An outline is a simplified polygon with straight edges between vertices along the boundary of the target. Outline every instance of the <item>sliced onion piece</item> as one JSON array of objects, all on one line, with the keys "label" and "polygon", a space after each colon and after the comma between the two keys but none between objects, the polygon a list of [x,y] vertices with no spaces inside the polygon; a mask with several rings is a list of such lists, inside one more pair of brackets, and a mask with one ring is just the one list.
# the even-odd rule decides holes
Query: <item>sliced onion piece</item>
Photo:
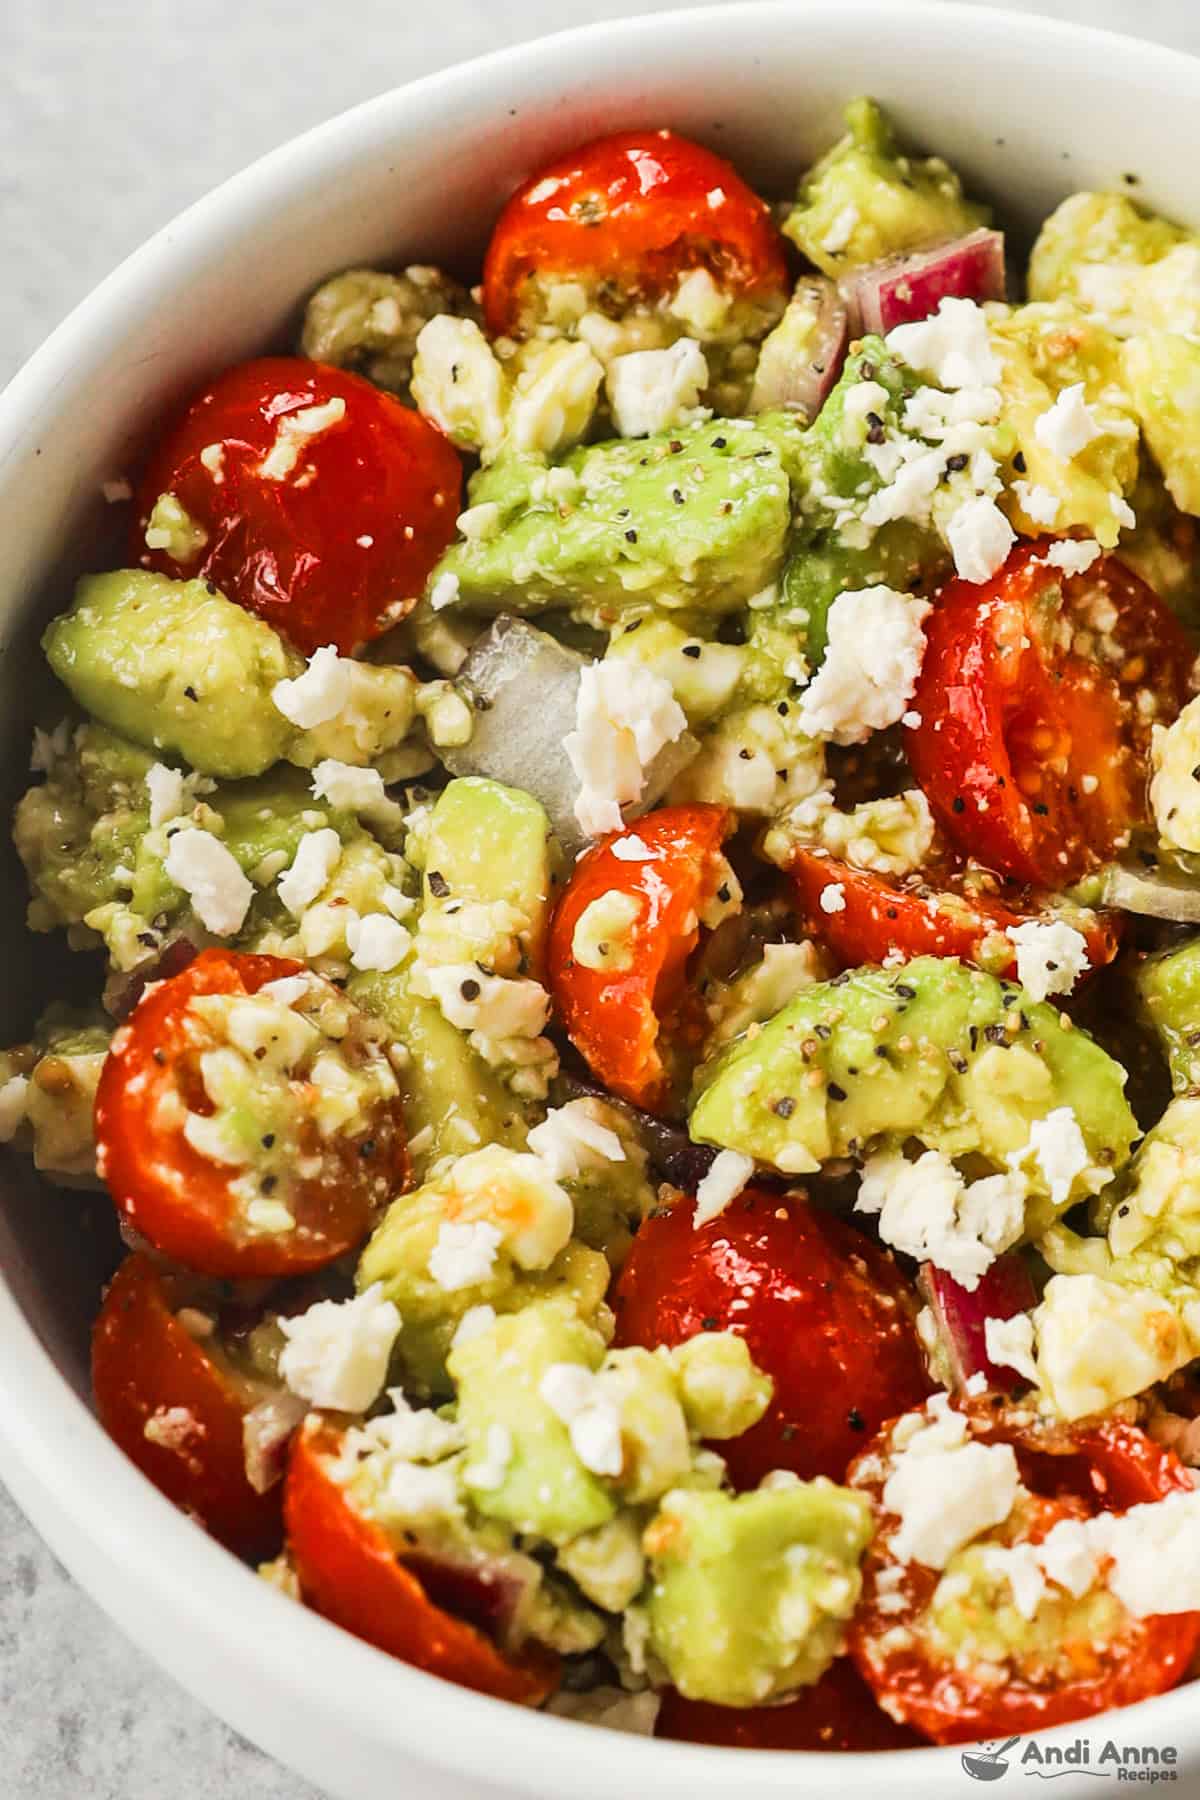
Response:
[{"label": "sliced onion piece", "polygon": [[1154,918],[1188,924],[1200,924],[1200,884],[1179,873],[1162,869],[1146,870],[1115,863],[1105,867],[1095,878],[1099,885],[1099,904]]},{"label": "sliced onion piece", "polygon": [[287,1450],[293,1433],[310,1408],[307,1401],[288,1390],[282,1390],[259,1402],[243,1418],[243,1453],[247,1479],[257,1493],[265,1493],[283,1477],[287,1460]]},{"label": "sliced onion piece", "polygon": [[[563,848],[575,852],[585,841],[573,810],[580,786],[563,746],[564,738],[575,729],[578,685],[585,658],[522,619],[500,614],[473,645],[458,677],[458,685],[475,708],[474,728],[469,743],[440,753],[451,774],[485,776],[531,794],[540,801]],[[695,739],[686,732],[663,749],[646,771],[646,784],[639,804],[624,809],[630,819],[649,809],[700,749]]]},{"label": "sliced onion piece", "polygon": [[809,423],[815,417],[840,373],[849,340],[848,310],[834,282],[820,275],[801,277],[779,325],[763,341],[748,409],[752,415],[775,407],[795,411]]},{"label": "sliced onion piece", "polygon": [[1008,1319],[1033,1309],[1039,1299],[1024,1258],[1018,1248],[1003,1253],[986,1271],[973,1291],[969,1291],[932,1263],[922,1264],[917,1284],[932,1312],[940,1346],[945,1350],[955,1391],[963,1391],[973,1376],[983,1375],[989,1389],[1008,1391],[1029,1385],[1016,1371],[992,1363],[986,1351],[986,1322],[989,1318]]},{"label": "sliced onion piece", "polygon": [[967,235],[914,254],[891,258],[845,275],[838,286],[848,309],[850,330],[855,336],[870,332],[884,335],[900,324],[922,319],[936,311],[943,297],[965,298],[979,303],[1005,299],[1004,237],[1000,232],[982,228]]}]

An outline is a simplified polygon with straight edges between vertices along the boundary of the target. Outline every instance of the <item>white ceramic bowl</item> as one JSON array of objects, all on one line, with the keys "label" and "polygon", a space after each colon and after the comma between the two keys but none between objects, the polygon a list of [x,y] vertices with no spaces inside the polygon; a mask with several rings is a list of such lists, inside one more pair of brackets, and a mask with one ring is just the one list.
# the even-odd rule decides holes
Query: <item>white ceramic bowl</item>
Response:
[{"label": "white ceramic bowl", "polygon": [[[914,140],[945,153],[1013,227],[1030,229],[1070,189],[1139,179],[1138,193],[1167,212],[1200,224],[1200,62],[1141,43],[1032,17],[952,5],[827,0],[806,6],[734,5],[597,26],[476,61],[375,100],[276,152],[189,210],[130,259],[61,326],[0,399],[0,748],[5,814],[26,776],[29,723],[42,683],[35,633],[80,570],[102,561],[108,531],[99,483],[126,470],[163,405],[217,368],[286,338],[300,302],[321,276],[352,263],[419,258],[472,270],[500,201],[538,162],[600,131],[665,122],[723,151],[768,192],[779,193],[836,132],[844,100],[863,91],[879,96]],[[965,1790],[958,1752],[931,1750],[876,1757],[751,1754],[645,1741],[538,1716],[462,1691],[390,1660],[274,1594],[174,1511],[108,1441],[87,1410],[86,1335],[111,1243],[106,1207],[48,1195],[10,1158],[0,1212],[0,1415],[4,1478],[57,1555],[125,1630],[237,1729],[338,1797],[541,1795],[580,1800],[653,1793],[657,1800],[691,1800],[707,1788],[727,1800],[774,1795],[951,1795]],[[20,879],[10,852],[0,869],[0,916],[8,920],[5,1041],[26,1023],[34,988],[70,961],[56,946],[23,938]],[[1200,1704],[1187,1687],[1110,1721],[1117,1739],[1178,1745],[1181,1764],[1200,1768]]]}]

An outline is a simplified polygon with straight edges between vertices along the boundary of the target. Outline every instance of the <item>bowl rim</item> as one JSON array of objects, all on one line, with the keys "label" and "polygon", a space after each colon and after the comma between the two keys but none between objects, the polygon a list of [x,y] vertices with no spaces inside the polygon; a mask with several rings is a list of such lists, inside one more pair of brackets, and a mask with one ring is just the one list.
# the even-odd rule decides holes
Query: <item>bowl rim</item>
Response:
[{"label": "bowl rim", "polygon": [[[577,1723],[482,1696],[392,1659],[275,1592],[177,1512],[118,1450],[59,1369],[5,1281],[0,1278],[0,1438],[5,1472],[36,1530],[41,1508],[58,1520],[50,1540],[86,1591],[92,1584],[72,1553],[73,1542],[115,1567],[188,1633],[243,1670],[248,1684],[270,1682],[319,1716],[336,1704],[340,1727],[453,1774],[550,1796],[571,1792],[609,1796],[619,1784],[655,1783],[664,1800],[691,1800],[699,1780],[716,1775],[741,1794],[807,1790],[818,1769],[830,1774],[828,1752],[732,1750],[588,1729],[586,1767],[581,1766]],[[435,71],[349,108],[259,157],[171,219],[80,300],[0,392],[0,498],[7,468],[34,445],[43,408],[103,358],[106,346],[157,289],[176,285],[221,252],[221,240],[328,175],[329,166],[354,157],[399,110],[426,110],[441,129],[459,102],[550,53],[585,56],[615,44],[668,54],[680,31],[729,42],[730,26],[752,39],[756,28],[800,10],[793,0],[722,0],[719,4],[606,20],[540,36]],[[958,33],[983,48],[1017,29],[1037,47],[1135,63],[1162,88],[1200,93],[1200,63],[1183,51],[1094,26],[957,0],[907,0],[905,37]],[[900,1752],[838,1753],[837,1783],[866,1796],[883,1774],[894,1787],[903,1770],[924,1793],[945,1794],[960,1770],[958,1749],[931,1747]],[[896,22],[895,0],[803,0],[806,27],[858,17],[864,30]],[[1131,1727],[1176,1726],[1174,1742],[1187,1743],[1188,1683],[1124,1712]],[[1038,1736],[1070,1739],[1090,1721]]]}]

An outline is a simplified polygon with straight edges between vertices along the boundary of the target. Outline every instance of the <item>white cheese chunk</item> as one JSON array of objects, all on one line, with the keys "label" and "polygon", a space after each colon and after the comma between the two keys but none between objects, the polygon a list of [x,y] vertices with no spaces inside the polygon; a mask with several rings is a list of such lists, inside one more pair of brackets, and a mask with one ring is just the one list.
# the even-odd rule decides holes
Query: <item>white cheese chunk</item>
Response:
[{"label": "white cheese chunk", "polygon": [[864,742],[871,733],[899,721],[914,691],[925,650],[923,623],[930,610],[929,603],[884,586],[843,592],[834,602],[827,617],[828,646],[823,664],[799,700],[799,725],[805,733],[846,745]]},{"label": "white cheese chunk", "polygon": [[1042,1002],[1051,994],[1071,992],[1080,976],[1090,968],[1086,940],[1080,932],[1061,920],[1029,920],[1017,926],[1009,927],[1006,934],[1017,950],[1017,978],[1033,1000]]},{"label": "white cheese chunk", "polygon": [[946,537],[955,561],[956,572],[964,580],[977,584],[987,582],[1000,569],[1017,538],[1003,513],[991,497],[981,495],[968,501],[953,514],[946,528]]},{"label": "white cheese chunk", "polygon": [[617,1132],[603,1122],[605,1114],[612,1112],[600,1101],[584,1097],[573,1100],[549,1112],[544,1120],[528,1133],[528,1146],[556,1181],[578,1177],[586,1172],[604,1170],[606,1166],[626,1161],[625,1149]]},{"label": "white cheese chunk", "polygon": [[1026,1183],[1018,1174],[1000,1174],[967,1183],[952,1162],[940,1151],[928,1150],[911,1164],[897,1151],[881,1152],[866,1161],[855,1207],[859,1212],[878,1214],[882,1241],[921,1261],[932,1261],[971,1292],[997,1256],[1020,1238],[1024,1227]]},{"label": "white cheese chunk", "polygon": [[1069,577],[1085,573],[1103,553],[1100,544],[1093,539],[1063,539],[1050,546],[1046,553],[1045,561],[1049,565],[1059,569]]},{"label": "white cheese chunk", "polygon": [[1065,388],[1057,396],[1052,406],[1039,416],[1034,425],[1034,434],[1039,444],[1063,460],[1070,461],[1102,433],[1102,428],[1086,402],[1084,386],[1081,381]]},{"label": "white cheese chunk", "polygon": [[329,645],[316,649],[305,671],[297,677],[278,681],[272,691],[272,700],[277,710],[299,729],[310,730],[334,719],[351,699],[354,667],[351,659],[340,657],[335,646]]},{"label": "white cheese chunk", "polygon": [[576,729],[565,738],[563,746],[581,786],[573,809],[585,835],[594,837],[622,829],[621,807],[641,799],[646,770],[663,748],[686,731],[687,721],[668,681],[648,668],[622,660],[594,662],[582,669],[576,704]]},{"label": "white cheese chunk", "polygon": [[744,1189],[754,1173],[754,1160],[736,1151],[726,1149],[720,1151],[710,1168],[697,1187],[693,1227],[699,1229],[720,1215]]},{"label": "white cheese chunk", "polygon": [[886,337],[887,348],[913,368],[949,390],[976,388],[997,383],[1002,375],[1002,365],[990,342],[985,313],[974,301],[950,296],[943,298],[936,313],[927,318],[895,327]]},{"label": "white cheese chunk", "polygon": [[620,1412],[610,1396],[605,1395],[596,1375],[581,1364],[560,1363],[551,1365],[545,1372],[539,1385],[539,1393],[549,1408],[568,1428],[573,1449],[580,1462],[593,1473],[614,1477],[619,1476],[623,1465]]},{"label": "white cheese chunk", "polygon": [[884,1508],[898,1517],[899,1524],[890,1545],[898,1560],[943,1569],[957,1551],[985,1531],[1009,1518],[1020,1486],[1016,1457],[1011,1446],[966,1442],[947,1449],[925,1446],[923,1432],[898,1456],[883,1491]]},{"label": "white cheese chunk", "polygon": [[436,1242],[429,1259],[429,1271],[436,1283],[448,1292],[479,1284],[492,1274],[503,1235],[499,1228],[486,1220],[456,1222],[447,1220],[440,1225]]},{"label": "white cheese chunk", "polygon": [[299,916],[317,897],[327,885],[341,857],[341,840],[332,828],[324,828],[306,834],[300,841],[289,869],[279,878],[277,891],[282,902],[293,915]]},{"label": "white cheese chunk", "polygon": [[375,1402],[384,1385],[391,1351],[400,1328],[400,1316],[394,1304],[384,1298],[382,1286],[378,1282],[353,1299],[343,1302],[321,1301],[294,1318],[280,1316],[279,1326],[287,1341],[278,1359],[280,1371],[290,1390],[316,1405],[345,1412],[362,1412]]},{"label": "white cheese chunk", "polygon": [[190,827],[173,833],[163,863],[168,878],[187,894],[201,923],[217,936],[230,936],[241,928],[254,895],[253,886],[228,848],[210,832]]},{"label": "white cheese chunk", "polygon": [[346,415],[346,403],[343,397],[335,396],[325,402],[306,407],[279,417],[275,440],[258,467],[258,473],[266,479],[284,481],[290,476],[309,445],[343,420]]},{"label": "white cheese chunk", "polygon": [[346,940],[353,967],[358,970],[387,972],[397,967],[407,955],[412,944],[412,935],[405,927],[386,915],[372,914],[364,917],[355,916],[346,922]]},{"label": "white cheese chunk", "polygon": [[313,792],[316,797],[327,800],[331,806],[353,811],[365,811],[386,804],[386,795],[382,777],[378,770],[353,766],[332,758],[327,758],[317,763],[313,771]]},{"label": "white cheese chunk", "polygon": [[705,355],[693,338],[683,337],[669,348],[636,351],[614,358],[607,371],[607,393],[617,431],[622,438],[633,438],[666,432],[702,422],[711,415],[699,402],[710,375]]},{"label": "white cheese chunk", "polygon": [[1032,1155],[1049,1189],[1052,1204],[1058,1209],[1066,1205],[1075,1181],[1090,1165],[1085,1141],[1072,1108],[1060,1107],[1032,1123],[1027,1144],[1006,1157],[1010,1167],[1018,1170]]}]

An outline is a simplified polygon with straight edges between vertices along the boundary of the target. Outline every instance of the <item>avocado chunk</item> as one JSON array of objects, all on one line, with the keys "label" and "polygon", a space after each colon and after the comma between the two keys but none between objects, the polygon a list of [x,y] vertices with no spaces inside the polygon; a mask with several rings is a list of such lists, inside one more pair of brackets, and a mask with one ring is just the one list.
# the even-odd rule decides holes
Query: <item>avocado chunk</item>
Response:
[{"label": "avocado chunk", "polygon": [[531,1306],[500,1319],[486,1331],[454,1346],[449,1358],[449,1370],[457,1391],[457,1415],[470,1451],[484,1457],[489,1431],[498,1424],[508,1432],[512,1451],[499,1486],[478,1492],[475,1505],[483,1515],[509,1523],[514,1529],[560,1545],[607,1524],[618,1512],[613,1492],[577,1457],[568,1426],[540,1391],[550,1371],[564,1367],[594,1374],[600,1367],[606,1353],[603,1337],[564,1306],[549,1303]]},{"label": "avocado chunk", "polygon": [[747,1707],[778,1699],[819,1680],[841,1647],[843,1626],[854,1610],[861,1588],[859,1560],[873,1532],[868,1498],[820,1478],[809,1482],[791,1480],[737,1496],[721,1492],[674,1491],[666,1497],[644,1535],[652,1572],[647,1601],[650,1645],[680,1692],[690,1699]]},{"label": "avocado chunk", "polygon": [[570,601],[573,613],[600,628],[654,606],[722,614],[736,611],[779,573],[789,518],[789,484],[781,452],[767,433],[744,421],[724,420],[648,439],[602,443],[573,451],[552,471],[540,457],[506,456],[473,478],[470,493],[473,514],[487,507],[493,529],[451,547],[433,573],[431,590],[450,576],[458,583],[455,604],[480,613],[537,612]]},{"label": "avocado chunk", "polygon": [[1066,198],[1044,223],[1030,255],[1027,290],[1032,301],[1069,299],[1102,315],[1111,330],[1124,338],[1152,328],[1185,331],[1200,329],[1200,309],[1195,290],[1195,258],[1199,240],[1180,227],[1142,208],[1124,194],[1082,191]]},{"label": "avocado chunk", "polygon": [[260,774],[283,755],[294,730],[271,701],[274,683],[297,674],[302,665],[270,627],[201,581],[179,582],[147,571],[125,570],[86,577],[78,584],[73,609],[51,622],[42,640],[50,666],[80,705],[104,724],[145,747],[178,755],[196,771],[236,779]]},{"label": "avocado chunk", "polygon": [[848,131],[802,179],[796,201],[782,228],[810,261],[833,278],[849,270],[964,234],[990,222],[988,209],[965,199],[959,177],[942,158],[917,159],[901,152],[889,122],[874,100],[859,98],[850,103],[844,115]]},{"label": "avocado chunk", "polygon": [[[1125,1071],[1082,1030],[1064,1023],[1052,1006],[1031,1001],[1021,988],[950,959],[921,957],[894,971],[869,966],[808,987],[756,1032],[743,1035],[700,1070],[690,1124],[693,1139],[743,1152],[788,1174],[813,1172],[828,1159],[862,1153],[870,1144],[901,1145],[910,1136],[949,1155],[980,1154],[999,1168],[1029,1145],[1031,1127],[1059,1107],[1073,1110],[1090,1160],[1071,1188],[1071,1200],[1099,1189],[1126,1160],[1139,1129],[1124,1096]],[[1027,1206],[1027,1233],[1043,1229],[1054,1217],[1047,1179],[1034,1157],[1022,1163],[1035,1198]]]},{"label": "avocado chunk", "polygon": [[418,335],[429,319],[446,314],[477,318],[478,312],[465,288],[435,267],[413,264],[397,274],[369,268],[353,268],[327,279],[312,295],[306,305],[300,343],[301,354],[320,362],[357,371],[376,384],[407,400]]},{"label": "avocado chunk", "polygon": [[472,942],[470,926],[463,924],[477,906],[505,908],[518,944],[522,971],[540,971],[553,891],[560,876],[560,860],[543,806],[528,793],[483,777],[452,779],[436,800],[425,838],[422,931],[444,937],[449,933],[462,936],[462,953],[454,959],[465,962],[495,954],[490,932],[483,942]]},{"label": "avocado chunk", "polygon": [[31,1041],[0,1053],[0,1092],[5,1093],[6,1125],[5,1139],[32,1153],[36,1169],[65,1185],[97,1185],[93,1117],[96,1090],[112,1033],[112,1022],[97,1010],[83,1012],[56,1001],[39,1020]]},{"label": "avocado chunk", "polygon": [[1173,1087],[1177,1093],[1200,1090],[1200,936],[1172,950],[1147,959],[1137,972],[1137,987],[1145,1012],[1159,1037],[1168,1062]]},{"label": "avocado chunk", "polygon": [[1122,370],[1147,446],[1158,465],[1171,498],[1183,513],[1200,515],[1200,452],[1195,441],[1195,420],[1200,403],[1200,349],[1193,337],[1176,333],[1154,332],[1130,339],[1123,347]]},{"label": "avocado chunk", "polygon": [[590,1322],[608,1318],[603,1299],[611,1277],[606,1258],[571,1238],[573,1217],[570,1198],[536,1157],[492,1144],[458,1157],[449,1167],[437,1170],[421,1187],[394,1200],[361,1255],[355,1279],[361,1292],[378,1281],[402,1314],[397,1350],[406,1386],[421,1394],[447,1392],[446,1359],[464,1315],[480,1306],[505,1315],[545,1298],[561,1301],[563,1310]]}]

